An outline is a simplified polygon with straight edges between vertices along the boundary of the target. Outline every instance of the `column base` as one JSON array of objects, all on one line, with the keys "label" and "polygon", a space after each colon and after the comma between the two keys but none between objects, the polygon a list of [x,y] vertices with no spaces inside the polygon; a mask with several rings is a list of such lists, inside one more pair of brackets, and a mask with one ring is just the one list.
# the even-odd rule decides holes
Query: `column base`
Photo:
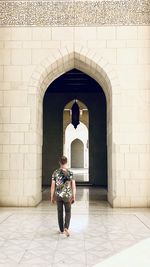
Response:
[{"label": "column base", "polygon": [[112,195],[108,193],[107,198],[108,201],[112,208],[149,208],[150,206],[150,198],[148,197],[138,197],[124,196],[126,197],[122,196],[118,196],[117,198],[117,196],[113,198],[113,196]]},{"label": "column base", "polygon": [[32,196],[25,196],[9,195],[1,195],[0,198],[0,206],[3,207],[34,207],[38,205],[42,200],[42,192],[40,192],[40,193],[34,196],[30,195]]}]

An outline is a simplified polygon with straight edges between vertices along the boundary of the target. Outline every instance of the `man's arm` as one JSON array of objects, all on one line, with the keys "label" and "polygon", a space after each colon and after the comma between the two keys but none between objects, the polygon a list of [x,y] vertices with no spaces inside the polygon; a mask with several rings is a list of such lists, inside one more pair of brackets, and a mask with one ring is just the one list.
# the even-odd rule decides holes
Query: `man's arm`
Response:
[{"label": "man's arm", "polygon": [[52,180],[51,185],[51,190],[50,188],[51,196],[51,203],[54,203],[54,198],[55,186],[55,182],[56,181]]},{"label": "man's arm", "polygon": [[76,184],[75,180],[72,180],[72,186],[73,198],[73,202],[75,202],[76,194]]}]

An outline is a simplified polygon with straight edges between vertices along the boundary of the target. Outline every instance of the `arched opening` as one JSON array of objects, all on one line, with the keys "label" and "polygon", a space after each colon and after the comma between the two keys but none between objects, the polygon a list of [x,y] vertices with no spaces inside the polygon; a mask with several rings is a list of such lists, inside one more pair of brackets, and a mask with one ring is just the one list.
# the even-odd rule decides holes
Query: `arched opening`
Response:
[{"label": "arched opening", "polygon": [[[79,104],[80,112],[80,122],[76,129],[71,122],[72,118],[72,107],[74,103],[74,100],[72,100],[64,107],[63,116],[63,154],[67,156],[68,160],[68,167],[73,169],[72,170],[75,175],[77,183],[88,183],[89,181],[89,112],[87,107],[82,101],[78,100],[75,101]],[[83,153],[78,156],[78,160],[82,161],[83,163],[78,164],[78,167],[72,166],[71,162],[71,158],[77,153],[73,153],[72,154],[71,145],[74,140],[80,140],[83,144]],[[81,155],[83,155],[82,159]]]},{"label": "arched opening", "polygon": [[74,139],[71,144],[71,168],[75,168],[76,169],[80,168],[84,168],[84,146],[83,142],[79,139]]},{"label": "arched opening", "polygon": [[[43,166],[42,164],[43,152],[43,145],[44,147],[43,138],[44,131],[43,122],[43,112],[44,114],[43,106],[44,96],[49,85],[61,75],[74,68],[75,68],[85,73],[95,80],[102,88],[107,100],[107,149],[108,169],[107,167],[108,175],[108,188],[107,199],[112,206],[121,206],[120,198],[117,192],[116,175],[118,168],[117,158],[115,152],[115,137],[114,133],[115,129],[114,123],[112,126],[112,119],[114,115],[112,105],[114,105],[116,98],[121,96],[120,84],[115,70],[111,66],[103,57],[103,55],[97,53],[92,49],[87,49],[76,45],[74,48],[66,48],[56,49],[53,54],[44,59],[39,66],[37,66],[30,79],[28,86],[28,104],[30,108],[31,116],[30,131],[32,135],[31,147],[34,143],[36,147],[36,151],[35,155],[31,152],[28,156],[29,159],[32,158],[32,165],[29,170],[32,174],[32,185],[35,184],[33,194],[27,198],[28,205],[35,205],[41,201],[42,197],[41,183]],[[53,163],[48,161],[48,166],[55,167]],[[48,171],[49,181],[50,179],[51,171],[49,167]],[[59,151],[59,143],[56,148],[56,151]],[[71,99],[67,99],[66,104]]]},{"label": "arched opening", "polygon": [[[59,157],[64,153],[69,159],[69,167],[76,169],[78,164],[78,168],[84,168],[84,150],[88,149],[89,171],[89,183],[94,186],[99,186],[107,188],[108,181],[107,176],[107,117],[106,115],[107,111],[106,98],[102,88],[93,78],[81,71],[75,68],[60,76],[50,84],[45,93],[43,103],[43,156],[42,160],[43,174],[43,186],[49,186],[49,173],[52,173],[54,169],[58,168]],[[78,101],[81,114],[80,119],[81,121],[76,130],[74,128],[70,121],[70,110],[75,98]],[[74,154],[78,154],[78,157],[71,155],[71,142],[78,138],[72,145],[72,150]],[[65,129],[71,130],[67,136]],[[83,153],[80,151],[82,146]],[[81,140],[83,144],[81,147]],[[85,174],[83,171],[83,178]],[[76,172],[75,175],[79,175]]]},{"label": "arched opening", "polygon": [[83,151],[83,168],[88,168],[89,166],[89,147],[88,143],[89,143],[88,133],[88,129],[85,124],[84,125],[81,121],[79,125],[77,128],[78,129],[74,129],[73,125],[70,123],[66,128],[64,132],[64,150],[63,148],[64,153],[63,154],[67,156],[68,160],[68,167],[71,168],[71,145],[74,140],[78,140],[77,139],[82,141],[84,150]]}]

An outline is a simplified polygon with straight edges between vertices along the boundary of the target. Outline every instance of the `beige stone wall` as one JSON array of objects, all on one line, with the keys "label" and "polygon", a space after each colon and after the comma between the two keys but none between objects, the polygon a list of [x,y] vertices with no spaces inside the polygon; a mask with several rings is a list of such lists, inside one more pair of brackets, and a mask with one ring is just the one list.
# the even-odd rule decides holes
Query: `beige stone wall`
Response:
[{"label": "beige stone wall", "polygon": [[42,110],[42,99],[48,85],[51,81],[74,66],[78,67],[93,77],[103,86],[107,99],[108,125],[108,139],[109,173],[108,200],[112,205],[121,207],[150,206],[150,74],[150,26],[105,26],[103,27],[23,27],[0,28],[0,205],[17,205],[28,206],[36,205],[41,199],[41,184]]}]

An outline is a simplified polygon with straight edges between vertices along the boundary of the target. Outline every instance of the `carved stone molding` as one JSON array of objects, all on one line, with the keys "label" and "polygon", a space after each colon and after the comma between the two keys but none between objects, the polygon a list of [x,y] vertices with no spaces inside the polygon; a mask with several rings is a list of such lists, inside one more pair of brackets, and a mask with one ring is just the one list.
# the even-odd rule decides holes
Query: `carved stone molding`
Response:
[{"label": "carved stone molding", "polygon": [[24,1],[16,0],[8,0],[4,1],[0,0],[0,25],[3,26],[90,26],[113,25],[150,25],[150,0],[124,0],[92,1],[49,1],[42,1],[22,0]]}]

